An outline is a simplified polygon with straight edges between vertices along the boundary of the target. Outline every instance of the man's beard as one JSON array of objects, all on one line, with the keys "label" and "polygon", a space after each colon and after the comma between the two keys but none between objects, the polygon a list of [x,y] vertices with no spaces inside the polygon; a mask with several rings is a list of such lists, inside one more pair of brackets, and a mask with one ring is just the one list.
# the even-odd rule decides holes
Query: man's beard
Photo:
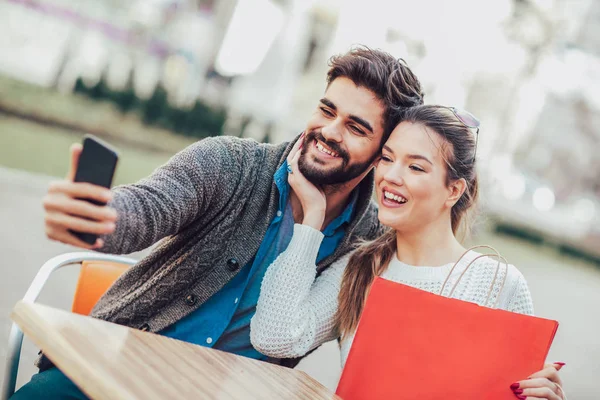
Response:
[{"label": "man's beard", "polygon": [[[335,142],[327,141],[322,135],[320,131],[312,131],[306,134],[301,154],[298,161],[298,167],[301,173],[312,183],[316,185],[337,185],[346,183],[358,177],[371,167],[378,154],[374,154],[372,158],[366,162],[355,164],[349,164],[350,160],[348,153]],[[315,167],[314,164],[324,165],[322,161],[318,159],[313,159],[312,162],[308,161],[306,152],[315,140],[318,140],[327,146],[331,151],[335,152],[342,161],[340,165],[328,169]]]}]

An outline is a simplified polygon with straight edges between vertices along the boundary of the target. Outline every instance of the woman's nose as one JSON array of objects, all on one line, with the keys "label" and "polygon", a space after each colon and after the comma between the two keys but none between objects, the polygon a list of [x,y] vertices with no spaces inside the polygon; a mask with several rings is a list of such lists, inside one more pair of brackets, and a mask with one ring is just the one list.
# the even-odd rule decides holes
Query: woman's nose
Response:
[{"label": "woman's nose", "polygon": [[400,166],[393,166],[389,169],[388,169],[384,175],[384,179],[388,182],[389,182],[398,186],[402,186],[404,183],[402,169]]}]

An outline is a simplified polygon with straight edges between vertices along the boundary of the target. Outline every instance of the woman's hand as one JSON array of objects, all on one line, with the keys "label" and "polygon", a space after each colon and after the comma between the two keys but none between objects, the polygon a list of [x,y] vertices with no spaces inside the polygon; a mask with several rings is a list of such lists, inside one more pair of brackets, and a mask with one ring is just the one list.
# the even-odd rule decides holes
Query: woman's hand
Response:
[{"label": "woman's hand", "polygon": [[300,201],[303,211],[303,220],[302,224],[310,226],[320,231],[325,218],[326,206],[326,197],[322,189],[316,186],[307,180],[300,171],[298,167],[298,161],[300,156],[305,134],[303,133],[292,149],[287,158],[288,168],[288,183]]},{"label": "woman's hand", "polygon": [[540,400],[544,399],[549,400],[567,400],[562,388],[562,380],[557,372],[566,364],[562,363],[545,364],[544,369],[530,376],[528,379],[514,383],[510,386],[517,398],[521,400]]}]

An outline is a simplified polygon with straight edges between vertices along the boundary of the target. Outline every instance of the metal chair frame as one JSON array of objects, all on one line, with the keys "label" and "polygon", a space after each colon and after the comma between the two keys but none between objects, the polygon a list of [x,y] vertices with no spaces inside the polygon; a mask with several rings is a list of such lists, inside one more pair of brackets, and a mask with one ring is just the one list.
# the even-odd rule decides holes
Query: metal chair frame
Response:
[{"label": "metal chair frame", "polygon": [[[60,255],[52,258],[44,263],[36,275],[24,296],[22,301],[32,303],[36,301],[52,273],[61,268],[69,265],[80,264],[85,261],[98,261],[115,262],[132,266],[138,261],[128,257],[97,253],[87,252],[73,252]],[[14,394],[15,390],[23,339],[23,333],[17,324],[13,322],[9,336],[3,383],[0,400],[7,400]]]}]

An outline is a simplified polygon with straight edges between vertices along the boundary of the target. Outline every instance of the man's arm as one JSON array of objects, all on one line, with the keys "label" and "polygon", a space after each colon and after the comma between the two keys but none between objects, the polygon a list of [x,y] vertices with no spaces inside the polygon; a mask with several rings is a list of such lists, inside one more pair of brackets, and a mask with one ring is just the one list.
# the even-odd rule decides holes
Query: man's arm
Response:
[{"label": "man's arm", "polygon": [[[164,237],[175,234],[204,213],[214,200],[214,196],[228,196],[227,186],[232,186],[231,177],[236,175],[234,169],[240,165],[222,140],[209,138],[192,145],[177,154],[168,162],[154,171],[152,175],[135,184],[119,186],[111,191],[99,186],[73,182],[81,147],[77,145],[72,147],[71,167],[66,180],[52,183],[44,200],[46,233],[49,238],[80,247],[109,253],[126,254],[146,248]],[[94,245],[88,245],[71,234],[69,230],[94,233],[101,236]],[[106,206],[96,206],[80,198],[96,200],[105,203],[110,200]]]}]

